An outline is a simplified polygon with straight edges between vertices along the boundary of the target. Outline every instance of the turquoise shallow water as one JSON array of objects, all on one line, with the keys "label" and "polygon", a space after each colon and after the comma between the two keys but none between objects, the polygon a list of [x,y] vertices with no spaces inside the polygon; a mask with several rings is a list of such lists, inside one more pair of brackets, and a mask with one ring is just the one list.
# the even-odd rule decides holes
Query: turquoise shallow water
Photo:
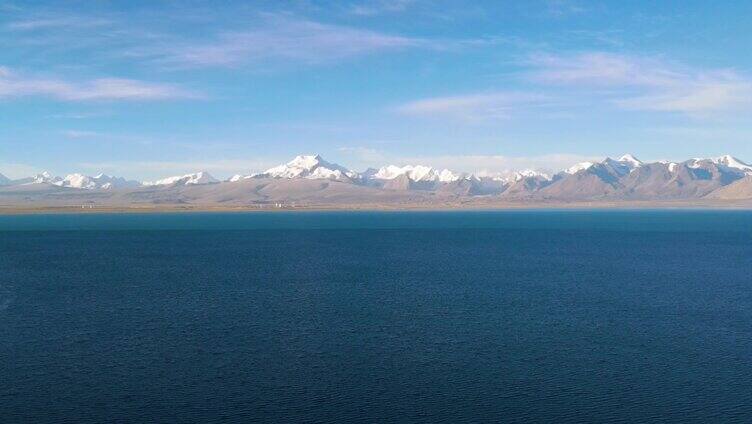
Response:
[{"label": "turquoise shallow water", "polygon": [[507,212],[334,212],[223,214],[128,214],[0,216],[0,410],[4,422],[102,422],[106,421],[209,422],[213,421],[318,422],[752,422],[752,213],[737,211],[511,211]]}]

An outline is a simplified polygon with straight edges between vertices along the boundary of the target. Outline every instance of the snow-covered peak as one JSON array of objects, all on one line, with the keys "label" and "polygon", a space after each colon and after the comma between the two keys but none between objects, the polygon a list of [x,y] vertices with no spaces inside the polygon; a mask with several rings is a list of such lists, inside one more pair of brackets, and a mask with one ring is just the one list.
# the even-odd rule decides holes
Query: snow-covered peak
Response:
[{"label": "snow-covered peak", "polygon": [[429,166],[419,165],[408,170],[408,175],[411,180],[416,181],[433,181],[437,179],[437,171],[433,168]]},{"label": "snow-covered peak", "polygon": [[333,170],[327,167],[323,166],[317,167],[306,176],[306,178],[313,179],[341,179],[345,177],[355,176],[355,174],[348,171],[344,172],[338,168]]},{"label": "snow-covered peak", "polygon": [[241,181],[247,179],[253,178],[255,174],[247,175],[235,174],[237,175],[234,175],[227,180],[229,182],[236,182]]},{"label": "snow-covered peak", "polygon": [[393,165],[388,165],[378,169],[378,170],[373,176],[374,179],[389,180],[405,175],[411,180],[416,181],[421,181],[436,174],[432,167],[420,165],[408,165],[401,167]]},{"label": "snow-covered peak", "polygon": [[388,165],[378,169],[374,174],[373,172],[372,178],[376,179],[389,180],[394,179],[404,174],[408,174],[412,170],[412,166],[399,167],[394,165]]},{"label": "snow-covered peak", "polygon": [[96,184],[93,178],[77,173],[67,175],[63,180],[56,183],[56,185],[67,187],[85,189],[92,189],[96,188]]},{"label": "snow-covered peak", "polygon": [[127,180],[121,177],[115,177],[107,175],[101,173],[93,177],[84,175],[79,173],[68,174],[63,180],[52,183],[59,186],[82,189],[103,189],[126,188],[134,188],[142,185],[139,182]]},{"label": "snow-covered peak", "polygon": [[373,179],[388,180],[394,179],[405,174],[411,180],[417,182],[440,182],[447,183],[472,178],[472,175],[457,173],[447,169],[439,170],[429,166],[421,165],[408,165],[401,167],[393,165],[389,165],[381,168],[371,175]]},{"label": "snow-covered peak", "polygon": [[672,173],[677,169],[675,168],[679,165],[677,163],[668,161],[666,160],[660,160],[656,162],[663,165],[667,165],[669,172]]},{"label": "snow-covered peak", "polygon": [[618,159],[618,162],[620,162],[628,165],[633,168],[637,168],[643,165],[643,162],[636,158],[632,155],[630,154],[625,154]]},{"label": "snow-covered peak", "polygon": [[180,181],[184,180],[184,185],[192,185],[205,184],[216,183],[220,181],[216,179],[207,172],[206,171],[202,171],[197,173],[185,175]]},{"label": "snow-covered peak", "polygon": [[695,169],[700,167],[702,162],[705,161],[709,161],[709,159],[697,158],[692,158],[686,162],[688,167]]},{"label": "snow-covered peak", "polygon": [[290,162],[269,169],[256,176],[263,176],[275,178],[286,178],[331,179],[356,178],[358,174],[339,165],[325,161],[320,155],[298,155]]},{"label": "snow-covered peak", "polygon": [[545,180],[549,180],[552,178],[548,174],[530,169],[526,169],[521,171],[515,172],[512,178],[515,182],[520,181],[527,178],[536,178]]},{"label": "snow-covered peak", "polygon": [[220,182],[204,170],[196,173],[188,174],[181,176],[174,176],[152,182],[146,182],[143,184],[147,186],[170,185],[194,185],[215,183]]},{"label": "snow-covered peak", "polygon": [[442,169],[438,174],[438,181],[447,183],[461,180],[468,177],[467,175],[463,174],[454,173],[454,172],[447,169]]},{"label": "snow-covered peak", "polygon": [[685,162],[688,167],[695,169],[702,168],[711,164],[718,165],[744,172],[746,174],[752,174],[752,166],[749,165],[730,155],[726,155],[716,158],[693,158]]},{"label": "snow-covered peak", "polygon": [[593,162],[581,162],[565,170],[564,172],[568,174],[574,174],[583,170],[589,169],[590,168],[595,165]]},{"label": "snow-covered peak", "polygon": [[287,163],[287,167],[299,168],[304,169],[311,170],[321,165],[325,162],[321,156],[317,154],[313,155],[300,155],[296,156],[293,160]]},{"label": "snow-covered peak", "polygon": [[44,172],[37,174],[31,178],[31,181],[27,184],[41,184],[45,183],[50,184],[54,184],[62,180],[60,177],[54,176],[45,170]]},{"label": "snow-covered peak", "polygon": [[608,158],[605,159],[601,162],[595,162],[587,161],[576,164],[565,170],[563,172],[571,175],[589,169],[598,164],[609,165],[617,170],[621,174],[625,174],[630,172],[633,170],[642,166],[644,163],[630,154],[626,154],[615,160]]},{"label": "snow-covered peak", "polygon": [[742,171],[748,174],[752,174],[752,166],[749,165],[734,157],[730,155],[725,155],[720,157],[712,159],[713,163],[724,165],[730,168],[737,169]]},{"label": "snow-covered peak", "polygon": [[491,172],[484,170],[473,174],[471,178],[478,180],[501,182],[506,183],[510,181],[510,178],[514,173],[510,171],[500,172]]},{"label": "snow-covered peak", "polygon": [[12,180],[11,180],[7,177],[4,175],[0,173],[0,186],[3,185],[8,185],[12,183]]}]

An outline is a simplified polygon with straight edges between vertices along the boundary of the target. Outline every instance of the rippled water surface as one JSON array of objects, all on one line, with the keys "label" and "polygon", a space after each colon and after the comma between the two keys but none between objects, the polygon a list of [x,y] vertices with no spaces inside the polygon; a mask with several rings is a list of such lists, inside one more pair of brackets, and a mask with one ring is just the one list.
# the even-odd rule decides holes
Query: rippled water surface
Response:
[{"label": "rippled water surface", "polygon": [[301,213],[0,216],[0,420],[4,422],[284,422],[645,422],[752,422],[752,213],[699,211],[518,211],[512,212],[392,213]]}]

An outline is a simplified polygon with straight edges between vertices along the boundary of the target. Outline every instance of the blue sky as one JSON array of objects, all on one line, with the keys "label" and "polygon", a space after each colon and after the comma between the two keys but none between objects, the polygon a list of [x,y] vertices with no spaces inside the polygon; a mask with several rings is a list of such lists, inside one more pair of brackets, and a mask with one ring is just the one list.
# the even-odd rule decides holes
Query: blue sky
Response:
[{"label": "blue sky", "polygon": [[498,171],[530,167],[555,170],[584,159],[632,153],[644,160],[680,160],[728,153],[752,161],[752,32],[749,25],[752,2],[744,1],[464,1],[417,0],[221,2],[182,1],[34,2],[0,0],[0,172],[17,178],[36,171],[105,173],[145,179],[203,170],[221,177],[264,169],[302,153],[314,153],[357,170],[376,165],[420,163],[466,171]]}]

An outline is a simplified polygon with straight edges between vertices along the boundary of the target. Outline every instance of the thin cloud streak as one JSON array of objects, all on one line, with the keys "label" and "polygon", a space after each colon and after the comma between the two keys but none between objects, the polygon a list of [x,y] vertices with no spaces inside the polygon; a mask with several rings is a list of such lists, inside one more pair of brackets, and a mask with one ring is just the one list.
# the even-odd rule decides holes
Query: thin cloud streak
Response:
[{"label": "thin cloud streak", "polygon": [[614,103],[625,109],[632,109],[653,111],[682,112],[690,114],[702,114],[708,112],[728,110],[742,108],[752,104],[752,82],[743,79],[733,74],[718,74],[710,76],[706,76],[696,81],[688,81],[685,86],[669,89],[665,92],[618,100]]},{"label": "thin cloud streak", "polygon": [[394,109],[399,114],[411,116],[446,117],[470,121],[480,121],[494,119],[509,119],[512,114],[521,109],[533,107],[542,107],[552,100],[547,96],[535,93],[517,92],[491,92],[485,93],[430,98],[413,101],[399,106]]},{"label": "thin cloud streak", "polygon": [[104,26],[112,24],[110,20],[86,17],[77,17],[70,16],[66,17],[58,17],[31,19],[17,21],[7,24],[4,28],[9,31],[26,32],[41,30],[64,28],[88,28]]},{"label": "thin cloud streak", "polygon": [[387,156],[382,153],[379,150],[367,147],[345,147],[337,148],[337,151],[346,156],[349,156],[354,158],[361,163],[368,163],[369,165],[378,164],[384,164],[387,160]]},{"label": "thin cloud streak", "polygon": [[72,140],[104,142],[118,142],[135,143],[143,145],[150,145],[156,142],[154,139],[138,136],[107,133],[96,131],[73,129],[68,129],[60,132],[61,135],[67,139]]},{"label": "thin cloud streak", "polygon": [[[136,22],[127,22],[117,17],[105,17],[83,14],[49,14],[25,17],[0,27],[0,31],[12,35],[12,43],[4,43],[11,47],[22,45],[35,46],[53,51],[80,50],[82,46],[92,50],[96,48],[101,49],[102,60],[126,60],[130,63],[138,62],[142,65],[163,70],[174,70],[198,68],[299,64],[318,65],[340,61],[348,58],[382,52],[390,52],[422,47],[444,48],[427,40],[344,25],[328,24],[284,13],[262,12],[258,11],[230,25],[198,30],[194,33],[181,33],[168,26],[156,28]],[[195,17],[169,15],[165,19],[184,24]],[[378,7],[396,8],[400,2],[386,1]]]},{"label": "thin cloud streak", "polygon": [[59,100],[70,101],[105,101],[109,100],[138,101],[152,101],[178,99],[199,98],[199,95],[170,84],[153,83],[130,79],[116,78],[101,78],[80,82],[75,82],[58,79],[50,79],[29,77],[15,74],[5,67],[0,67],[0,99],[5,98],[35,96],[51,97]]},{"label": "thin cloud streak", "polygon": [[40,168],[26,164],[18,163],[4,163],[0,162],[0,173],[11,179],[16,179],[25,178],[36,174],[43,171]]},{"label": "thin cloud streak", "polygon": [[379,1],[372,1],[354,5],[349,8],[348,13],[352,15],[361,16],[374,16],[389,13],[396,13],[403,12],[416,2],[415,0],[381,0]]},{"label": "thin cloud streak", "polygon": [[660,59],[599,52],[590,52],[571,56],[551,55],[533,55],[529,63],[534,69],[527,73],[528,78],[535,82],[550,85],[574,87],[579,90],[585,90],[596,96],[604,96],[597,91],[605,89],[613,90],[605,95],[611,103],[622,109],[686,113],[692,115],[728,110],[750,105],[752,101],[752,80],[733,70],[699,70],[666,62]]},{"label": "thin cloud streak", "polygon": [[344,26],[330,25],[299,19],[272,17],[253,30],[221,33],[213,42],[185,42],[181,44],[171,43],[161,46],[153,46],[131,51],[131,55],[148,57],[167,66],[178,67],[229,67],[245,64],[254,64],[272,62],[296,62],[310,64],[321,64],[376,52],[405,49],[419,46],[424,43],[422,40]]},{"label": "thin cloud streak", "polygon": [[672,85],[688,76],[673,69],[668,69],[665,63],[657,59],[633,57],[624,55],[600,52],[590,52],[569,56],[542,54],[535,54],[530,56],[529,65],[534,69],[528,73],[528,77],[537,82],[552,84],[609,87],[618,86],[644,86],[651,87]]},{"label": "thin cloud streak", "polygon": [[70,139],[79,139],[96,138],[103,137],[104,134],[97,132],[93,131],[81,130],[66,130],[62,132],[63,136]]}]

